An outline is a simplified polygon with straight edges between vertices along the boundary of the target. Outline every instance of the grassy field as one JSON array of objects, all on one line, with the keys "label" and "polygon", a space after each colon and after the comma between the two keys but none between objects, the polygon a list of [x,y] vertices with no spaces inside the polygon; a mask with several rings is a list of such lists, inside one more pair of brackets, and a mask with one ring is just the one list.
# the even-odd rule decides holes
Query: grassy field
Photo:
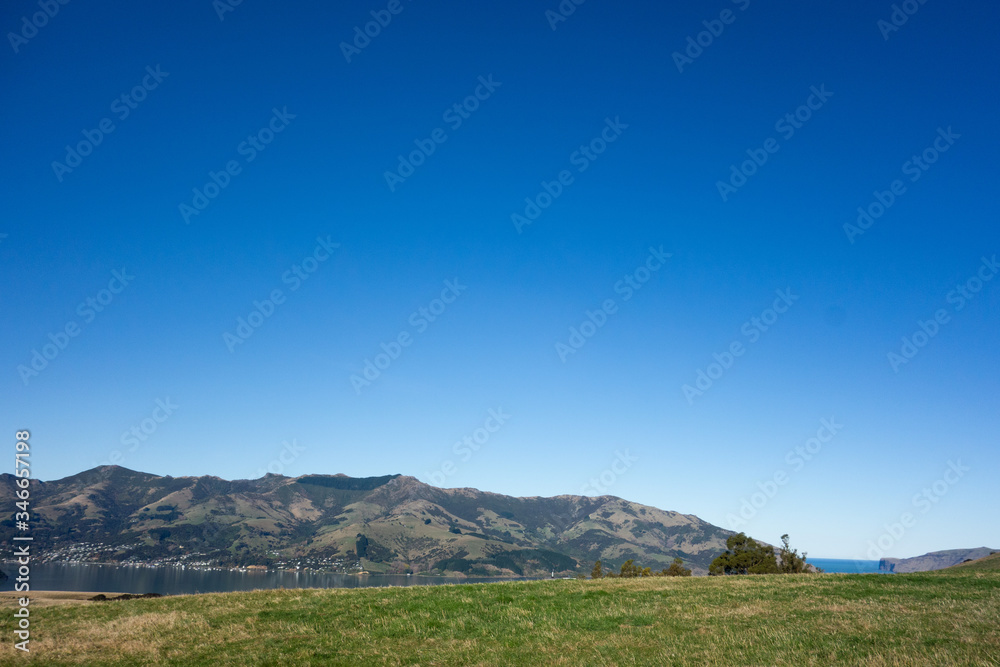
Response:
[{"label": "grassy field", "polygon": [[958,571],[968,572],[973,571],[993,571],[1000,572],[1000,553],[996,553],[992,555],[965,563],[962,563],[938,572],[949,574]]},{"label": "grassy field", "polygon": [[75,665],[494,665],[926,665],[1000,665],[1000,572],[956,570],[948,574],[860,575],[820,575],[523,582],[427,587],[276,591],[185,596],[124,602],[65,604],[33,608],[31,653],[27,656],[13,649],[10,600],[4,600],[0,664]]}]

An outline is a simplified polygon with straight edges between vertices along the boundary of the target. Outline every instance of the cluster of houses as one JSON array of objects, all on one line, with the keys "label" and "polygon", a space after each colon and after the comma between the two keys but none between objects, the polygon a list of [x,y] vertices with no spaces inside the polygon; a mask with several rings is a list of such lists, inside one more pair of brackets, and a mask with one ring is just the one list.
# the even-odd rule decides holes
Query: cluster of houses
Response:
[{"label": "cluster of houses", "polygon": [[[357,573],[365,571],[362,564],[359,560],[348,561],[341,557],[314,557],[276,560],[272,566],[254,565],[227,567],[220,567],[204,553],[192,552],[171,555],[149,560],[140,560],[133,558],[121,560],[113,556],[128,548],[100,543],[81,542],[44,551],[38,558],[39,563],[113,563],[124,566],[135,567],[181,567],[187,569],[220,570],[252,572],[281,571],[302,572],[306,571],[344,573]],[[271,551],[268,555],[274,558],[281,557],[277,551]]]}]

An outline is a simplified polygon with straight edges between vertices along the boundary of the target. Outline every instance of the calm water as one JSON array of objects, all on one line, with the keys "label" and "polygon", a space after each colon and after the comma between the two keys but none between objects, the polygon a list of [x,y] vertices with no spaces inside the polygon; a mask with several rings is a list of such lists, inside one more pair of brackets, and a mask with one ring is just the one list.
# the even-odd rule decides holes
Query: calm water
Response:
[{"label": "calm water", "polygon": [[[362,576],[300,572],[257,572],[211,571],[165,567],[151,568],[88,564],[33,564],[31,572],[31,586],[33,590],[82,591],[130,593],[157,593],[166,595],[285,588],[346,588],[453,584],[519,580],[529,579],[436,577],[430,576],[381,575]],[[878,573],[878,560],[861,560],[809,558],[808,562],[830,573]],[[12,577],[0,585],[0,590],[13,591],[15,582]],[[16,564],[4,563],[2,569],[9,574],[16,572]]]},{"label": "calm water", "polygon": [[817,558],[809,558],[807,562],[829,573],[879,573],[879,560],[873,560],[830,559]]},{"label": "calm water", "polygon": [[[88,564],[34,564],[31,568],[31,590],[84,591],[134,593],[157,593],[165,595],[213,592],[247,591],[256,589],[295,588],[347,588],[393,586],[432,585],[508,581],[512,579],[482,578],[461,579],[450,577],[391,575],[374,575],[364,576],[294,572],[254,572],[208,571],[165,567],[151,568]],[[14,591],[14,575],[0,586],[0,590]],[[2,569],[9,574],[16,572],[16,564],[4,563]]]}]

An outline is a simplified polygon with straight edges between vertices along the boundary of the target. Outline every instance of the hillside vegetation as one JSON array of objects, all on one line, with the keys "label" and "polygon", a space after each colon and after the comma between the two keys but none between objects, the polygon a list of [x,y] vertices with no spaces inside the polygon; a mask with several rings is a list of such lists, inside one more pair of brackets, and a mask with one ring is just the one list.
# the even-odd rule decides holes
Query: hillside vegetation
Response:
[{"label": "hillside vegetation", "polygon": [[[229,481],[214,477],[179,477],[159,476],[105,465],[61,480],[32,483],[32,530],[37,550],[58,557],[76,544],[97,545],[82,558],[109,561],[208,563],[215,565],[303,565],[387,573],[445,572],[484,576],[571,574],[587,571],[597,559],[616,566],[630,559],[657,569],[669,566],[677,556],[697,574],[704,574],[731,534],[694,516],[656,509],[611,496],[512,497],[469,489],[440,489],[401,474],[358,479],[341,475],[310,475],[294,478],[271,474],[259,479]],[[13,475],[0,475],[0,502],[15,503]],[[15,528],[12,516],[0,522],[0,544],[10,545]],[[80,559],[78,548],[71,556]]]},{"label": "hillside vegetation", "polygon": [[1000,572],[1000,551],[988,556],[967,562],[961,563],[940,571],[945,573],[956,572],[972,572],[976,571],[987,572]]},{"label": "hillside vegetation", "polygon": [[955,549],[931,552],[920,556],[902,559],[894,558],[883,558],[881,562],[892,566],[892,571],[899,573],[923,572],[945,569],[970,559],[975,560],[990,555],[998,550],[985,547],[973,548]]},{"label": "hillside vegetation", "polygon": [[[948,574],[866,575],[778,575],[565,580],[425,587],[274,591],[219,594],[44,607],[33,609],[31,655],[15,655],[10,641],[0,643],[0,665],[170,665],[222,667],[244,665],[772,665],[794,667],[837,664],[899,667],[913,665],[995,665],[1000,659],[1000,573],[956,572]],[[4,634],[9,635],[10,614],[4,614]]]}]

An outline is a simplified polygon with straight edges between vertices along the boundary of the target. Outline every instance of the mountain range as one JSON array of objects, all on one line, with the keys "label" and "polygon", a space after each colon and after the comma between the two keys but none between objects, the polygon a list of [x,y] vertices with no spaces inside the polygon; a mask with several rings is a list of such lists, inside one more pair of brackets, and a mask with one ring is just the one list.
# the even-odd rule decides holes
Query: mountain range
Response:
[{"label": "mountain range", "polygon": [[[36,550],[54,559],[126,562],[326,567],[338,571],[463,573],[468,575],[523,576],[588,572],[596,559],[614,567],[628,559],[657,570],[679,557],[697,574],[704,574],[712,560],[723,551],[730,532],[692,516],[645,506],[611,496],[512,497],[468,488],[441,489],[403,475],[357,478],[340,475],[307,475],[293,478],[271,474],[258,479],[228,481],[212,476],[188,477],[159,476],[115,466],[102,466],[56,481],[31,480],[31,532]],[[0,495],[8,507],[14,507],[15,477],[0,474]],[[0,523],[0,541],[9,545],[17,529],[12,518]]]}]

